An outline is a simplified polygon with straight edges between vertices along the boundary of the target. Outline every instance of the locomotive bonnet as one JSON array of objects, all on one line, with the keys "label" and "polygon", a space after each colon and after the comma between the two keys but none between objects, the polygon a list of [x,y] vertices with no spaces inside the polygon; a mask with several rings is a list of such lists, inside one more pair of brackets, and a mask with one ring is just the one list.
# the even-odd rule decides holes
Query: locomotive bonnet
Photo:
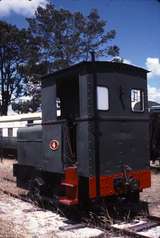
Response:
[{"label": "locomotive bonnet", "polygon": [[66,205],[74,205],[93,200],[97,198],[107,198],[113,196],[128,196],[137,198],[140,192],[145,188],[150,187],[151,183],[149,165],[149,121],[147,99],[147,71],[141,68],[125,64],[112,62],[82,62],[60,71],[47,75],[42,78],[42,124],[19,130],[17,138],[18,144],[18,162],[14,166],[14,174],[17,179],[17,186],[38,191],[42,195],[47,195],[54,199],[56,197],[59,203]]}]

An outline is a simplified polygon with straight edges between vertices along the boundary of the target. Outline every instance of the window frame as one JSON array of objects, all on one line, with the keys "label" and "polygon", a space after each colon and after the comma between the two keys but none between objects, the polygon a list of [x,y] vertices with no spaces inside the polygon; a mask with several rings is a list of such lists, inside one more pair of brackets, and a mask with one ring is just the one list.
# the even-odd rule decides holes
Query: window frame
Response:
[{"label": "window frame", "polygon": [[[109,87],[105,85],[97,85],[96,90],[97,104],[97,110],[103,112],[108,112],[110,109],[110,96]],[[108,105],[107,109],[102,109],[98,108],[99,104],[98,106],[98,88],[103,88],[107,89],[107,93]]]},{"label": "window frame", "polygon": [[[145,111],[145,93],[144,89],[140,88],[136,88],[138,87],[134,88],[130,88],[130,106],[131,112],[136,113],[144,113]],[[132,90],[135,90],[140,91],[140,101],[139,101],[135,103],[141,102],[140,103],[142,109],[134,109],[132,106]]]},{"label": "window frame", "polygon": [[[8,137],[13,137],[13,128],[8,127],[10,128],[8,128]],[[11,132],[11,135],[9,135],[10,134]]]}]

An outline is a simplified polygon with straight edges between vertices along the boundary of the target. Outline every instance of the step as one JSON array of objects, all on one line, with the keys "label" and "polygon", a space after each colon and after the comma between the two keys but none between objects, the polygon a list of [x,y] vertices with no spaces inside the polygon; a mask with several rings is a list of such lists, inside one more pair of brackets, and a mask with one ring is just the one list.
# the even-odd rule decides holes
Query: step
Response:
[{"label": "step", "polygon": [[69,199],[66,197],[62,197],[59,199],[59,203],[61,203],[61,204],[70,206],[73,205],[77,205],[78,203],[78,199]]}]

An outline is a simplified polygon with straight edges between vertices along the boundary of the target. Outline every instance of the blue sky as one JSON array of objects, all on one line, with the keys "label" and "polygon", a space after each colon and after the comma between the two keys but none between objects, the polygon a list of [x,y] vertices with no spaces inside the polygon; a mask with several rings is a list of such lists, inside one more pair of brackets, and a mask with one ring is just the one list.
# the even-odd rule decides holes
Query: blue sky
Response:
[{"label": "blue sky", "polygon": [[[62,7],[74,11],[80,11],[87,15],[92,8],[97,8],[101,17],[108,22],[107,27],[108,30],[113,29],[117,30],[117,35],[113,43],[118,45],[120,48],[120,56],[133,64],[152,70],[152,72],[149,76],[149,97],[160,102],[160,29],[159,25],[160,21],[160,3],[156,0],[54,0],[55,7]],[[0,5],[0,19],[9,21],[11,23],[15,24],[20,27],[26,26],[25,20],[25,16],[31,16],[35,8],[40,4],[44,6],[47,0],[34,0],[30,1],[26,0],[1,0]]]}]

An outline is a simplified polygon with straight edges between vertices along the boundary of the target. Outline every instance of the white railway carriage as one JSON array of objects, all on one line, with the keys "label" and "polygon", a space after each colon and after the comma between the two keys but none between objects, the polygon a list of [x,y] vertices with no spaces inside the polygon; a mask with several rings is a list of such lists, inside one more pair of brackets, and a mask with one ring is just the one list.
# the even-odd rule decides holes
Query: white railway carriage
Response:
[{"label": "white railway carriage", "polygon": [[29,125],[31,123],[41,123],[41,113],[39,112],[37,112],[35,113],[21,114],[9,116],[4,116],[0,117],[0,136],[3,137],[15,137],[17,136],[17,132],[18,128],[24,127]]},{"label": "white railway carriage", "polygon": [[18,128],[20,128],[28,126],[34,123],[35,124],[40,124],[41,122],[41,118],[42,114],[39,112],[35,112],[37,113],[20,114],[9,116],[1,116],[0,119],[0,157],[8,156],[13,155],[15,156],[17,152],[17,132]]}]

